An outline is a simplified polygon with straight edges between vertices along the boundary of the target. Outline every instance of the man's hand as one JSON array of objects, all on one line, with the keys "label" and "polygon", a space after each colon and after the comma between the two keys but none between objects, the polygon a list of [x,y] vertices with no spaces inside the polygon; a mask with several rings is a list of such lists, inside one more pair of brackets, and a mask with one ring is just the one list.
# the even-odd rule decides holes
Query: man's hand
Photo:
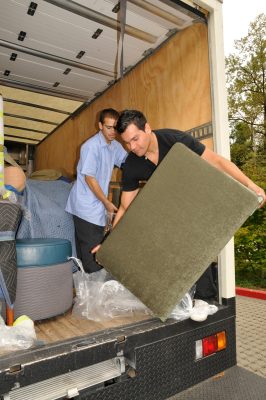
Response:
[{"label": "man's hand", "polygon": [[247,187],[256,193],[256,194],[261,201],[260,202],[259,208],[262,208],[265,204],[266,200],[266,196],[264,191],[261,187],[257,186],[254,182],[251,181],[248,185]]},{"label": "man's hand", "polygon": [[105,209],[106,207],[107,212],[112,213],[116,213],[118,209],[117,208],[112,202],[107,199],[104,203]]}]

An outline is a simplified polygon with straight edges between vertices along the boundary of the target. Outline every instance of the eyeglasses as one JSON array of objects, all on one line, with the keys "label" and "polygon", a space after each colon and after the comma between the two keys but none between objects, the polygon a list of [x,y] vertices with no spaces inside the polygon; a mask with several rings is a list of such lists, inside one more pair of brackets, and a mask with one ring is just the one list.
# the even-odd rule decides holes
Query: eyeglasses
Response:
[{"label": "eyeglasses", "polygon": [[116,127],[115,126],[111,126],[104,124],[103,126],[108,130],[113,130],[111,129],[116,130]]}]

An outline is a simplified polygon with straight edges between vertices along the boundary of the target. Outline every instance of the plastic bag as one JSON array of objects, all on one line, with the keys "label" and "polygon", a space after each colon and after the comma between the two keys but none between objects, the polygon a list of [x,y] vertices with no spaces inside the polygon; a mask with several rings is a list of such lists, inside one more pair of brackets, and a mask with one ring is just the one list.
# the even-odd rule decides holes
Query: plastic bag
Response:
[{"label": "plastic bag", "polygon": [[106,282],[101,286],[100,291],[100,304],[103,311],[103,315],[105,319],[109,319],[127,314],[131,314],[137,312],[141,312],[146,314],[150,313],[147,307],[139,300],[128,290],[120,283],[114,280],[111,280]]},{"label": "plastic bag", "polygon": [[140,301],[128,290],[121,284],[112,278],[112,277],[105,269],[89,274],[85,273],[80,260],[74,259],[74,260],[82,271],[75,272],[73,276],[76,293],[72,313],[76,316],[96,321],[110,320],[116,317],[127,316],[137,312],[149,314],[150,312],[146,306]]},{"label": "plastic bag", "polygon": [[101,314],[97,307],[99,291],[105,279],[105,270],[100,270],[100,271],[90,274],[82,271],[78,271],[73,274],[73,277],[76,294],[72,311],[72,314],[78,317],[100,321],[101,319]]},{"label": "plastic bag", "polygon": [[196,299],[195,301],[194,299],[194,307],[193,307],[191,312],[190,317],[192,320],[200,322],[206,320],[208,315],[211,315],[217,312],[218,311],[218,307],[214,305],[211,305],[206,302],[205,301]]},{"label": "plastic bag", "polygon": [[169,318],[171,318],[175,319],[179,321],[189,318],[193,308],[193,299],[195,292],[195,284],[188,293],[187,292],[178,304],[177,304],[169,316]]},{"label": "plastic bag", "polygon": [[[74,284],[76,291],[72,313],[79,317],[96,321],[102,321],[111,319],[118,317],[131,315],[134,313],[144,313],[147,315],[152,315],[151,311],[127,289],[117,281],[104,269],[94,273],[89,274],[85,273],[81,261],[72,257],[71,258],[81,270],[73,274]],[[201,300],[193,300],[196,288],[195,284],[175,307],[169,317],[179,321],[190,318],[196,321],[203,321],[207,316],[216,312],[218,308],[207,303]]]},{"label": "plastic bag", "polygon": [[208,315],[211,315],[218,311],[218,307],[214,305],[211,305],[206,302],[202,300],[193,300],[194,294],[195,294],[196,286],[194,285],[189,292],[185,294],[185,296],[181,299],[180,303],[176,306],[172,312],[169,317],[175,319],[179,321],[190,318],[195,321],[200,322],[206,320]]},{"label": "plastic bag", "polygon": [[31,320],[29,324],[27,320],[25,323],[21,323],[16,326],[6,326],[2,317],[0,315],[0,351],[2,348],[6,351],[16,350],[23,349],[28,349],[34,344],[37,339],[34,327],[34,324]]}]

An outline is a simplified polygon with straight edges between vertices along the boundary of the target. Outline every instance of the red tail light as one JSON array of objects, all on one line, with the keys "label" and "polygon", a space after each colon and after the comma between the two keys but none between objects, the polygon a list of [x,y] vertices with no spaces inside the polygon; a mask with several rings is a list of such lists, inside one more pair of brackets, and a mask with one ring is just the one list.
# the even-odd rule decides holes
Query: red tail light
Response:
[{"label": "red tail light", "polygon": [[207,337],[202,340],[203,352],[203,357],[205,357],[216,352],[217,350],[217,337],[216,335],[212,335],[212,336]]},{"label": "red tail light", "polygon": [[196,353],[196,360],[197,360],[215,353],[225,349],[226,347],[226,331],[222,331],[215,334],[196,341],[195,345],[197,346],[195,347]]}]

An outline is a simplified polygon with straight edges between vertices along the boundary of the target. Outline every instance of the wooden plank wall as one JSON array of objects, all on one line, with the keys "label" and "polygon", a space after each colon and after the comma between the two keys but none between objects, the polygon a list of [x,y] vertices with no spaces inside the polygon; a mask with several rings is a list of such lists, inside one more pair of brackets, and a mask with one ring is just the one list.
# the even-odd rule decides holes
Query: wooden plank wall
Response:
[{"label": "wooden plank wall", "polygon": [[[211,102],[208,51],[207,26],[202,23],[198,23],[178,33],[156,52],[141,63],[91,104],[76,117],[67,121],[53,134],[37,147],[35,169],[52,168],[62,168],[71,176],[75,175],[76,166],[79,156],[80,145],[87,139],[96,132],[97,128],[96,120],[98,111],[107,107],[115,108],[119,111],[126,108],[134,108],[143,111],[153,128],[176,128],[182,130],[187,130],[211,121]],[[207,144],[211,146],[209,139]]]}]

